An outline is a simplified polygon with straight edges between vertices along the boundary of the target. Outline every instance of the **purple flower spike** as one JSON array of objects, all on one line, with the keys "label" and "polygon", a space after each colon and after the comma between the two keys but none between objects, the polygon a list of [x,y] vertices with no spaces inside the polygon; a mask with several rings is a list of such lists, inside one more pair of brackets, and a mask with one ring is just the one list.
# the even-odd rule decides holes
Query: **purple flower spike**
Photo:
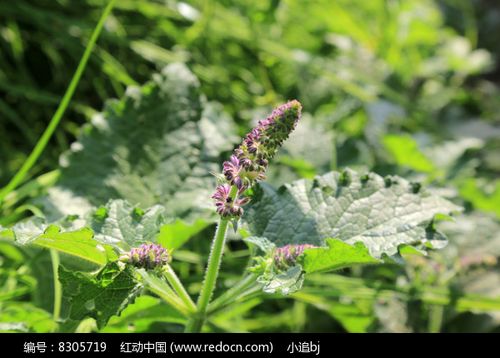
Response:
[{"label": "purple flower spike", "polygon": [[295,265],[298,257],[303,254],[304,250],[310,248],[314,248],[314,245],[306,244],[290,244],[285,246],[277,248],[274,253],[274,263],[276,268],[280,270],[285,270],[290,267]]},{"label": "purple flower spike", "polygon": [[121,256],[120,259],[121,261],[129,263],[136,267],[148,269],[148,270],[163,266],[170,261],[170,256],[168,252],[165,248],[160,245],[151,243],[149,244],[141,244],[139,247],[133,248],[127,253]]},{"label": "purple flower spike", "polygon": [[[296,126],[301,116],[302,105],[297,101],[293,100],[276,108],[266,119],[259,121],[257,126],[250,131],[245,137],[241,145],[235,149],[229,161],[223,162],[223,176],[227,183],[217,187],[216,192],[212,197],[216,203],[217,212],[224,217],[231,217],[236,218],[242,215],[243,210],[241,206],[248,202],[248,199],[238,199],[239,195],[252,186],[258,181],[264,180],[269,161],[273,157],[284,140],[286,140],[291,132]],[[238,187],[238,195],[233,199],[229,195],[231,185]]]}]

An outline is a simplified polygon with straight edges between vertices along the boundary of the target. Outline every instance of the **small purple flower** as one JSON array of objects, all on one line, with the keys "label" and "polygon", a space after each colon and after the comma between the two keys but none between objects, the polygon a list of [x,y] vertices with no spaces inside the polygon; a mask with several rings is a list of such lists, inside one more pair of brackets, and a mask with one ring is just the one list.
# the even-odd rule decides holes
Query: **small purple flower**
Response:
[{"label": "small purple flower", "polygon": [[289,244],[282,247],[277,248],[274,253],[274,258],[273,258],[276,269],[277,268],[280,270],[285,270],[290,267],[295,265],[298,257],[303,254],[304,250],[310,248],[314,248],[314,245],[306,244]]},{"label": "small purple flower", "polygon": [[[222,184],[217,187],[216,191],[212,197],[215,201],[217,213],[223,217],[240,217],[243,212],[242,206],[248,202],[249,198],[233,199],[230,196],[231,185],[227,184]],[[240,190],[237,194],[241,194]]]},{"label": "small purple flower", "polygon": [[243,143],[246,147],[248,153],[253,154],[257,153],[259,149],[259,145],[260,133],[262,129],[262,128],[259,121],[259,125],[258,127],[253,129],[250,133],[248,133],[243,142]]},{"label": "small purple flower", "polygon": [[121,261],[129,263],[136,267],[148,269],[154,269],[158,267],[162,267],[170,261],[170,256],[168,252],[165,248],[160,245],[151,243],[149,244],[141,244],[139,247],[133,248],[127,253],[121,256],[120,259]]},{"label": "small purple flower", "polygon": [[236,185],[239,189],[242,185],[242,181],[239,175],[242,169],[242,164],[241,166],[240,161],[236,155],[232,155],[229,161],[225,161],[223,164],[223,173],[225,177],[229,182],[232,185]]}]

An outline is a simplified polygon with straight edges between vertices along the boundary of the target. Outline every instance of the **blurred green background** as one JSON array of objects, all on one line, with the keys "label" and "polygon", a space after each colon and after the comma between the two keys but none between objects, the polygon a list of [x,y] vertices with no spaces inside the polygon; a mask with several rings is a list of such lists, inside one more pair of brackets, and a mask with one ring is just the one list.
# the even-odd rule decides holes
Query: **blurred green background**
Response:
[{"label": "blurred green background", "polygon": [[[241,331],[414,331],[491,331],[500,330],[500,179],[500,2],[484,0],[446,0],[190,1],[118,0],[107,22],[64,118],[40,160],[30,172],[29,187],[2,206],[0,224],[9,225],[34,211],[31,202],[53,183],[50,178],[39,176],[58,168],[59,155],[70,147],[81,126],[101,110],[106,99],[122,97],[128,85],[143,84],[170,62],[185,62],[200,80],[203,92],[208,99],[222,103],[242,134],[273,106],[293,97],[302,101],[306,113],[304,124],[285,147],[269,175],[269,181],[275,185],[345,167],[399,175],[423,183],[467,208],[455,223],[445,223],[442,228],[451,238],[448,248],[429,257],[410,259],[406,266],[355,269],[312,280],[310,286],[292,298],[276,301],[256,302],[220,318],[218,329]],[[0,0],[0,187],[7,183],[23,163],[50,120],[72,76],[106,2],[102,0]],[[0,242],[0,322],[36,316],[42,326],[26,322],[26,330],[52,330],[49,315],[51,299],[39,291],[50,272],[37,272],[50,258],[35,250],[21,250]],[[177,327],[151,318],[137,318],[132,312],[115,319],[109,331],[172,331]],[[228,267],[240,272],[246,249],[236,242],[228,253]],[[188,264],[198,263],[201,276],[203,253],[209,249],[192,243],[193,253],[185,259]],[[147,309],[156,305],[151,296],[139,302]]]}]

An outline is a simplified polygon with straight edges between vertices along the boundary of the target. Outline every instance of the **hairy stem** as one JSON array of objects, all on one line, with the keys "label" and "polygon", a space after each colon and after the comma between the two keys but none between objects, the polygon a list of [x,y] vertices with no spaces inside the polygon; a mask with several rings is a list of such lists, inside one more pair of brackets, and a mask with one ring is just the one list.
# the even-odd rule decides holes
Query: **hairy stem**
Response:
[{"label": "hairy stem", "polygon": [[[205,276],[202,288],[197,303],[197,313],[189,320],[185,330],[187,332],[200,332],[206,318],[207,309],[214,290],[220,267],[225,241],[226,234],[229,223],[229,219],[221,217],[212,243],[208,264],[205,272]],[[238,190],[236,186],[232,186],[229,195],[234,201],[237,195]]]},{"label": "hairy stem", "polygon": [[157,295],[164,301],[169,305],[173,307],[178,311],[184,315],[188,314],[187,310],[183,303],[175,293],[174,291],[165,287],[160,287],[156,285],[147,285],[146,288],[151,292]]},{"label": "hairy stem", "polygon": [[213,301],[209,306],[208,311],[213,312],[225,307],[228,303],[232,302],[237,299],[243,294],[256,285],[256,280],[258,275],[253,273],[246,276],[234,286],[228,290],[223,294]]},{"label": "hairy stem", "polygon": [[167,282],[155,276],[150,274],[143,270],[138,270],[138,272],[141,276],[146,289],[153,293],[157,295],[164,301],[169,305],[185,316],[188,317],[192,312],[189,307],[187,307],[185,303],[174,291]]},{"label": "hairy stem", "polygon": [[62,292],[62,288],[61,284],[59,280],[59,271],[58,273],[60,261],[59,254],[56,250],[52,249],[50,251],[52,265],[53,275],[54,294],[53,305],[53,319],[56,323],[59,319],[61,310]]},{"label": "hairy stem", "polygon": [[105,21],[112,9],[116,0],[110,0],[103,12],[93,32],[75,72],[71,81],[55,113],[51,119],[47,127],[30,154],[21,167],[10,181],[0,192],[0,202],[1,204],[6,195],[16,188],[23,182],[27,174],[36,162],[44,150],[62,118],[79,82],[95,44],[101,32]]},{"label": "hairy stem", "polygon": [[163,273],[166,278],[179,297],[184,303],[192,312],[196,311],[196,306],[186,290],[182,283],[177,276],[171,266],[167,264],[163,269]]}]

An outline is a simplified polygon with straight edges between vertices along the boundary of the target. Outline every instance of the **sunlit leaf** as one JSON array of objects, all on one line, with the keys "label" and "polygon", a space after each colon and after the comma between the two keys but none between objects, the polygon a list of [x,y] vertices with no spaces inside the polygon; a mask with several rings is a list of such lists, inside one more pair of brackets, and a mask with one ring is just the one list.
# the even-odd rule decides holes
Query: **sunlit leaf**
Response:
[{"label": "sunlit leaf", "polygon": [[448,214],[461,209],[447,200],[431,194],[402,178],[396,177],[383,178],[373,173],[360,175],[350,169],[342,173],[333,172],[317,177],[313,180],[300,180],[275,189],[264,183],[259,185],[251,202],[246,209],[244,219],[253,235],[265,237],[277,246],[308,243],[317,246],[325,246],[325,238],[336,238],[349,244],[359,242],[363,243],[373,257],[378,258],[385,254],[390,256],[396,254],[398,246],[404,244],[431,246],[442,246],[444,237],[435,231],[430,225],[435,215],[441,213]]},{"label": "sunlit leaf", "polygon": [[330,271],[362,264],[371,264],[380,263],[380,261],[372,257],[366,247],[361,242],[357,242],[353,245],[349,245],[342,241],[334,239],[326,239],[325,243],[328,247],[313,248],[305,250],[302,260],[302,265],[306,273],[310,273],[318,271]]},{"label": "sunlit leaf", "polygon": [[219,105],[208,103],[201,97],[197,78],[183,64],[172,64],[153,77],[153,81],[141,87],[130,87],[122,99],[108,102],[103,113],[94,117],[91,125],[86,126],[76,142],[72,144],[71,151],[61,157],[62,168],[60,179],[56,187],[50,189],[48,198],[43,203],[51,219],[70,214],[84,215],[93,206],[99,206],[111,199],[124,199],[147,208],[156,204],[165,205],[168,214],[187,219],[202,215],[210,217],[214,212],[208,198],[215,184],[212,172],[218,171],[220,166],[220,151],[232,149],[235,127]]},{"label": "sunlit leaf", "polygon": [[121,269],[116,263],[111,263],[100,270],[98,274],[94,276],[76,272],[68,271],[61,266],[59,276],[63,289],[66,304],[68,324],[81,321],[85,318],[90,317],[95,319],[99,328],[104,327],[112,315],[119,315],[135,298],[142,290],[142,285],[136,282],[133,277],[133,273],[130,268]]},{"label": "sunlit leaf", "polygon": [[387,151],[392,155],[396,164],[405,167],[410,168],[417,171],[429,173],[436,170],[431,160],[426,157],[418,147],[417,142],[412,137],[405,135],[398,135],[388,134],[383,137],[383,142]]}]

